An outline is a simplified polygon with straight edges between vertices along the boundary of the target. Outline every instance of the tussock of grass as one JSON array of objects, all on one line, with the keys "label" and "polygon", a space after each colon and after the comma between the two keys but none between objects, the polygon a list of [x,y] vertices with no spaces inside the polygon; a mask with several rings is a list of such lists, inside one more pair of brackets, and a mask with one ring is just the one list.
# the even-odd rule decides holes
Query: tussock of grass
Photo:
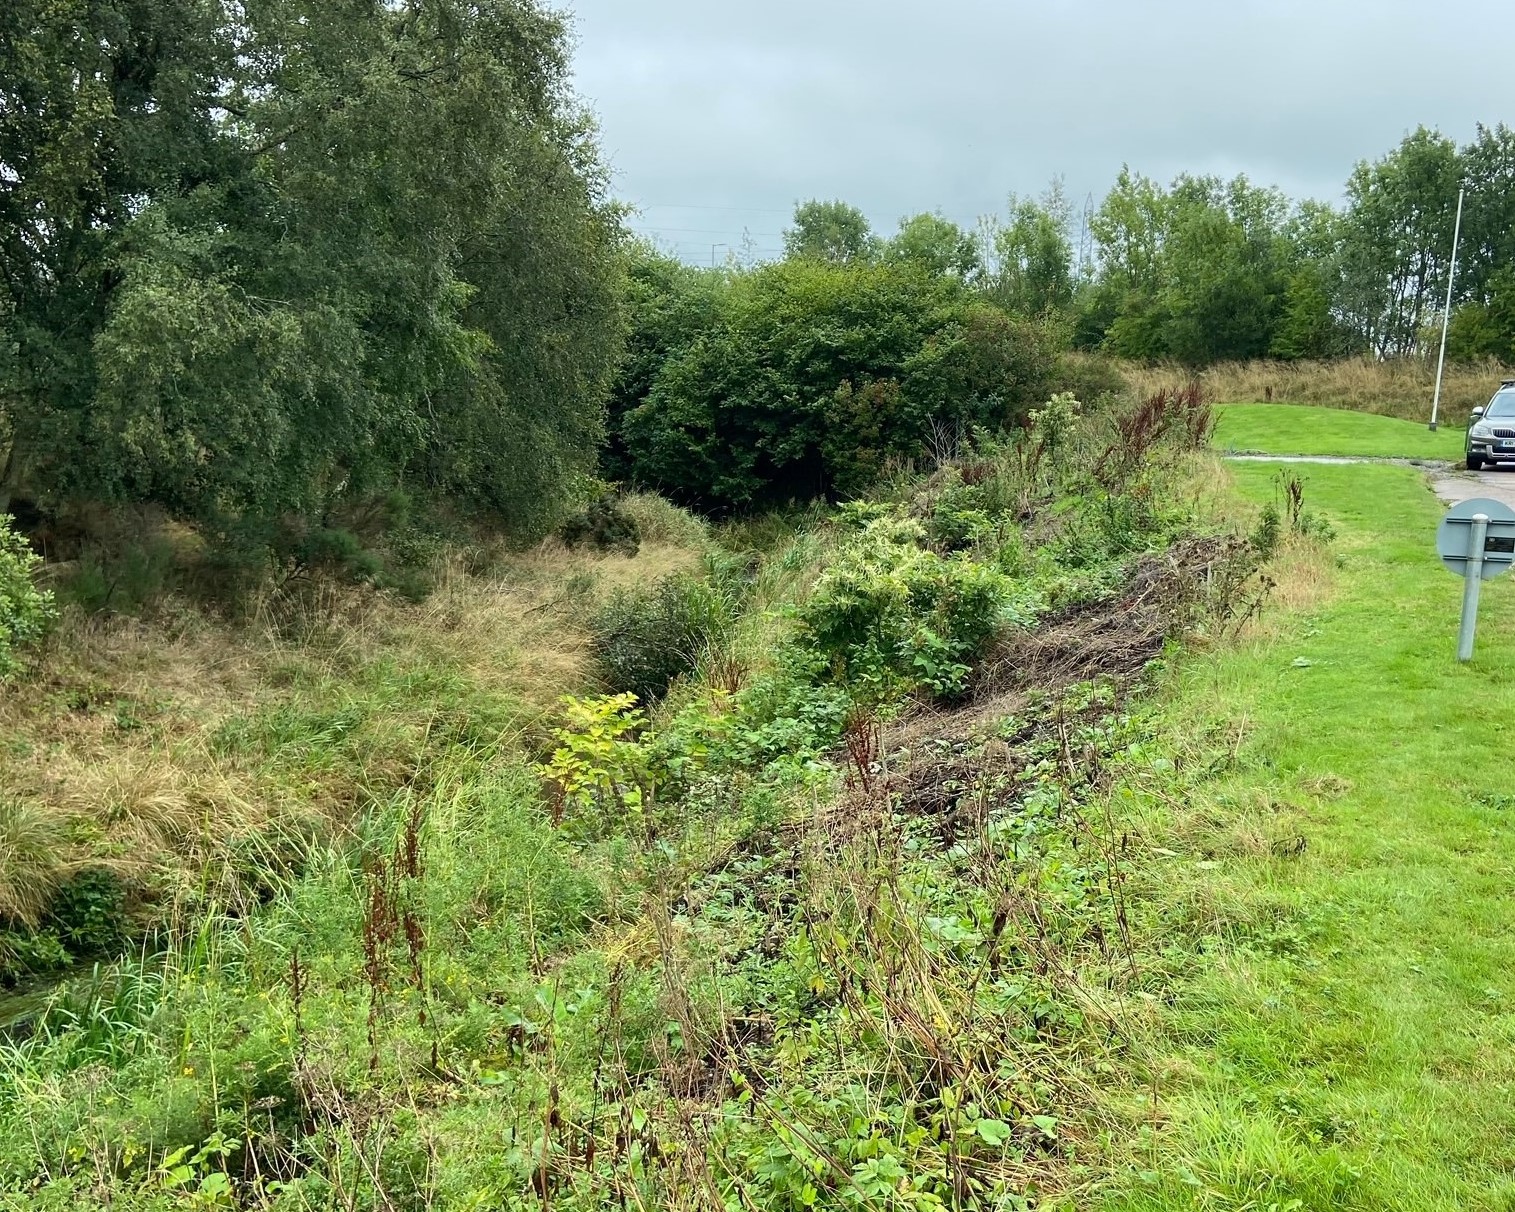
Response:
[{"label": "tussock of grass", "polygon": [[627,494],[620,500],[620,508],[636,522],[642,542],[668,545],[685,549],[697,549],[709,538],[710,526],[702,518],[654,493],[636,492]]},{"label": "tussock of grass", "polygon": [[57,856],[61,841],[57,828],[57,817],[31,805],[8,799],[0,799],[0,915],[28,926],[35,926],[57,885],[60,874]]},{"label": "tussock of grass", "polygon": [[658,522],[657,535],[633,557],[568,549],[552,541],[524,553],[479,561],[462,551],[442,560],[434,592],[418,605],[366,589],[318,580],[262,597],[245,622],[225,622],[170,598],[143,619],[67,611],[28,684],[0,692],[0,920],[31,926],[69,872],[87,867],[113,870],[152,901],[173,900],[183,888],[216,886],[233,897],[241,857],[266,831],[339,832],[374,803],[420,776],[438,755],[458,745],[480,751],[511,744],[567,694],[592,682],[584,625],[597,597],[699,565],[706,531],[672,505],[660,510],[649,497],[638,506]]}]

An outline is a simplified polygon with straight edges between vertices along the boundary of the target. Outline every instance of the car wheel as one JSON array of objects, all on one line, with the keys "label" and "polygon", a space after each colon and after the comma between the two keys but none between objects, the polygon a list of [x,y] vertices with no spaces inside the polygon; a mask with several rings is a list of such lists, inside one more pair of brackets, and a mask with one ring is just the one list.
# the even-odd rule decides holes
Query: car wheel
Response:
[{"label": "car wheel", "polygon": [[1468,470],[1473,471],[1479,471],[1483,464],[1483,460],[1480,456],[1469,453],[1466,457],[1466,465]]}]

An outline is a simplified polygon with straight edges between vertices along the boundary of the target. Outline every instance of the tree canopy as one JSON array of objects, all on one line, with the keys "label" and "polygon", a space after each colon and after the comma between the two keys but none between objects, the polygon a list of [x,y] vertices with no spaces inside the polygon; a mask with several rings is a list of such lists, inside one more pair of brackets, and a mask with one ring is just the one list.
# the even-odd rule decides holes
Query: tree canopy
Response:
[{"label": "tree canopy", "polygon": [[1014,423],[1027,406],[1046,397],[1053,354],[1043,331],[992,306],[952,272],[935,272],[912,259],[843,262],[801,256],[713,283],[708,270],[688,276],[660,260],[633,270],[632,277],[662,292],[644,305],[654,330],[633,338],[632,349],[659,347],[660,361],[649,379],[641,361],[629,362],[616,395],[616,427],[626,476],[687,502],[715,509],[745,508],[865,489],[890,460],[919,457],[936,441],[964,435],[974,426],[997,428]]},{"label": "tree canopy", "polygon": [[603,401],[621,337],[619,229],[587,117],[570,98],[564,19],[529,0],[424,0],[332,6],[309,0],[16,0],[0,13],[0,192],[0,503],[20,494],[48,503],[73,495],[153,501],[203,519],[326,508],[339,498],[407,482],[495,512],[524,529],[541,525],[593,465]]},{"label": "tree canopy", "polygon": [[784,232],[785,255],[792,258],[806,258],[841,263],[865,261],[874,256],[878,248],[878,242],[867,219],[860,209],[839,200],[829,201],[812,200],[796,207],[793,227]]},{"label": "tree canopy", "polygon": [[1383,157],[1356,165],[1348,180],[1341,209],[1309,200],[1294,204],[1278,192],[1245,181],[1182,175],[1167,188],[1126,168],[1088,223],[1096,250],[1093,272],[1076,284],[1073,329],[1078,344],[1140,359],[1171,358],[1198,365],[1221,359],[1260,357],[1319,358],[1357,352],[1392,358],[1419,355],[1431,349],[1445,300],[1459,187],[1467,189],[1451,351],[1453,355],[1515,357],[1507,274],[1515,257],[1515,134],[1503,126],[1481,127],[1465,147],[1434,131],[1419,128]]}]

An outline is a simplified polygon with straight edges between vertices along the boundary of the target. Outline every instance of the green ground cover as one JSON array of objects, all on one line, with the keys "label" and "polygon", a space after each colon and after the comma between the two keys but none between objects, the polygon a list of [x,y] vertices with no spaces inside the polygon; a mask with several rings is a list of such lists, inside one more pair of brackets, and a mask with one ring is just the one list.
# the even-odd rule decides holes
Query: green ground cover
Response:
[{"label": "green ground cover", "polygon": [[1458,460],[1464,451],[1464,430],[1445,426],[1432,433],[1425,424],[1343,409],[1283,404],[1229,404],[1218,409],[1219,419],[1214,440],[1217,448],[1227,451],[1290,454]]},{"label": "green ground cover", "polygon": [[[273,1212],[612,1208],[998,1212],[1084,1196],[1107,1166],[1085,1143],[1126,1048],[1092,990],[1124,991],[1131,971],[1114,899],[1118,846],[1091,808],[1140,734],[1124,698],[1171,636],[1233,620],[1259,585],[1260,554],[1210,516],[1206,412],[1184,397],[1128,415],[1056,397],[1038,412],[1033,443],[980,445],[971,463],[895,480],[838,510],[714,531],[664,504],[662,532],[684,536],[659,580],[645,551],[634,567],[582,569],[549,545],[479,579],[462,570],[427,603],[371,613],[361,627],[310,601],[310,644],[271,632],[242,677],[264,697],[184,714],[174,737],[146,736],[119,677],[92,695],[125,720],[67,770],[57,758],[62,727],[42,702],[14,716],[98,818],[45,795],[0,807],[0,846],[28,843],[40,869],[48,840],[82,835],[158,863],[104,868],[0,944],[18,974],[37,975],[47,959],[100,957],[99,970],[71,969],[0,1023],[0,1209],[153,1211],[214,1206]],[[236,638],[223,630],[184,656],[185,682]],[[282,792],[287,810],[254,811]]]},{"label": "green ground cover", "polygon": [[[1515,940],[1509,928],[1515,859],[1515,794],[1501,732],[1515,705],[1504,656],[1515,646],[1515,587],[1496,581],[1486,590],[1476,660],[1462,667],[1453,659],[1460,583],[1431,554],[1439,507],[1417,471],[1391,466],[1321,466],[1305,473],[1305,499],[1337,528],[1338,565],[1322,604],[1289,612],[1269,639],[1187,662],[1165,714],[1173,735],[1211,738],[1196,747],[1204,772],[1180,778],[1188,845],[1173,841],[1169,873],[1148,875],[1154,928],[1182,952],[1189,973],[1170,988],[1150,1074],[1160,1128],[1125,1189],[1102,1206],[1127,1212],[1167,1209],[1510,1209],[1515,1205]],[[1275,498],[1277,468],[1247,464],[1233,469],[1240,494],[1262,503]],[[1381,418],[1341,413],[1344,422],[1382,422]]]}]

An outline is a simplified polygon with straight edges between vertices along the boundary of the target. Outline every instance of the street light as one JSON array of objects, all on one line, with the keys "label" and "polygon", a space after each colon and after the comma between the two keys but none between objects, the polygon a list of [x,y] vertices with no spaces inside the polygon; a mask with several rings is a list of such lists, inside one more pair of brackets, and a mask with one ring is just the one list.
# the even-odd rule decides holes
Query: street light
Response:
[{"label": "street light", "polygon": [[1436,431],[1438,427],[1439,403],[1441,393],[1447,338],[1457,261],[1457,253],[1464,196],[1464,191],[1461,187],[1459,191],[1451,259],[1439,354],[1432,415],[1429,426],[1430,431]]}]

